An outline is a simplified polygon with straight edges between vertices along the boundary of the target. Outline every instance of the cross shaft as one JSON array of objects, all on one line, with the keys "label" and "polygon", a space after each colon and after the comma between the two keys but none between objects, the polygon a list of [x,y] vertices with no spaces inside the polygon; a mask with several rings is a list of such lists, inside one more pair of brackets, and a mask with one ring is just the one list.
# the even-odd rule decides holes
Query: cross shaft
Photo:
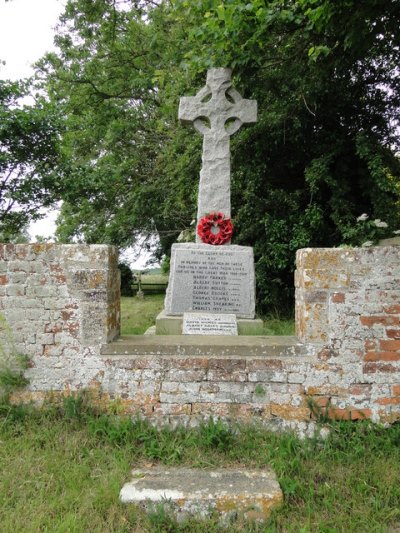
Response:
[{"label": "cross shaft", "polygon": [[[230,136],[234,133],[245,123],[255,122],[257,118],[257,101],[244,99],[231,85],[231,70],[224,68],[208,69],[206,84],[194,97],[184,97],[180,98],[179,119],[194,126],[197,131],[203,135],[202,168],[200,174],[197,221],[206,214],[215,211],[220,211],[227,217],[231,217],[230,178]],[[196,241],[200,242],[197,234]]]}]

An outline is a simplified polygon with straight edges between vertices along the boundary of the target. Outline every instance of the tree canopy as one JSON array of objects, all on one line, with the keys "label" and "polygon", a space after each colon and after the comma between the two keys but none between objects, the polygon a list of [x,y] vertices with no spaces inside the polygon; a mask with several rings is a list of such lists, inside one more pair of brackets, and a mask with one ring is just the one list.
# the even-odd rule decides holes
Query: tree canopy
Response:
[{"label": "tree canopy", "polygon": [[59,166],[60,159],[59,150],[59,135],[61,127],[58,113],[43,96],[37,96],[32,103],[22,103],[29,93],[30,87],[28,82],[15,82],[0,80],[0,233],[2,241],[13,241],[25,235],[27,223],[40,217],[39,208],[51,205],[59,192],[63,174],[62,166]]},{"label": "tree canopy", "polygon": [[138,235],[159,233],[161,256],[194,219],[201,157],[201,137],[177,122],[179,96],[193,94],[204,85],[206,68],[217,66],[233,67],[234,83],[244,97],[258,100],[259,122],[237,133],[232,140],[232,215],[235,228],[234,243],[254,246],[260,311],[289,308],[293,292],[294,251],[305,246],[336,246],[350,241],[351,229],[362,212],[388,222],[388,232],[400,228],[400,173],[399,152],[400,64],[400,0],[224,0],[69,0],[55,35],[58,52],[46,56],[37,66],[38,79],[46,87],[52,107],[62,116],[64,130],[59,151],[65,164],[61,188],[53,181],[52,191],[64,202],[57,235],[63,243],[74,237],[89,242],[108,242],[126,248]]}]

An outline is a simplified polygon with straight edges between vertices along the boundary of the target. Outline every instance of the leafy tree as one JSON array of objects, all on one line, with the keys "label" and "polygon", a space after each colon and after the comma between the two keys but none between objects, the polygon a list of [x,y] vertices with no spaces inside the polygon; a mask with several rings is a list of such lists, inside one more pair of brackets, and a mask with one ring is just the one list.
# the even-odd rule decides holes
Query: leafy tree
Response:
[{"label": "leafy tree", "polygon": [[130,245],[137,235],[157,233],[167,236],[177,233],[186,226],[181,222],[180,206],[175,205],[169,219],[163,210],[166,184],[160,185],[162,170],[158,159],[163,145],[170,135],[168,100],[161,102],[160,87],[164,82],[159,76],[161,64],[164,69],[169,41],[168,29],[153,17],[153,10],[149,10],[144,3],[132,2],[93,1],[80,0],[68,2],[62,24],[56,37],[60,54],[51,54],[40,63],[37,71],[46,81],[52,100],[62,107],[67,118],[67,131],[63,138],[63,150],[74,170],[64,185],[63,196],[64,204],[60,219],[59,238],[63,243],[74,237],[90,242],[108,242],[124,246]]},{"label": "leafy tree", "polygon": [[[234,65],[238,82],[247,96],[259,100],[259,120],[254,127],[237,135],[233,144],[233,203],[237,234],[236,242],[253,244],[255,253],[259,303],[264,310],[291,302],[295,250],[305,246],[333,246],[343,243],[358,215],[365,212],[389,222],[391,231],[400,226],[400,164],[395,152],[399,149],[398,124],[400,96],[399,71],[400,10],[398,1],[367,0],[362,3],[350,0],[253,1],[246,3],[236,0],[225,2],[179,0],[175,5],[178,10],[187,8],[192,22],[188,27],[189,51],[186,55],[187,62],[195,71],[214,66]],[[201,53],[206,43],[208,54]]]},{"label": "leafy tree", "polygon": [[127,263],[119,263],[118,267],[121,273],[121,296],[133,296],[133,291],[132,284],[134,280],[132,271],[130,267]]},{"label": "leafy tree", "polygon": [[138,235],[157,232],[160,236],[160,256],[194,218],[202,139],[176,122],[179,96],[193,94],[204,84],[206,68],[213,66],[233,66],[236,84],[245,97],[258,100],[259,116],[257,124],[236,134],[232,143],[233,164],[232,195],[235,242],[254,246],[260,311],[289,309],[293,293],[294,251],[305,246],[334,246],[345,242],[350,228],[362,212],[389,222],[388,232],[400,228],[400,180],[398,125],[400,95],[399,78],[400,12],[398,0],[255,0],[174,0],[170,2],[93,0],[69,0],[57,34],[58,54],[49,55],[38,65],[53,102],[63,110],[68,126],[63,138],[63,152],[74,170],[64,179],[62,195],[64,204],[58,236],[64,241],[76,236],[88,242],[111,242],[125,247]]},{"label": "leafy tree", "polygon": [[21,99],[29,94],[29,82],[15,82],[0,80],[0,233],[3,241],[13,241],[25,229],[28,222],[41,217],[39,209],[50,205],[54,200],[54,196],[59,191],[63,175],[58,168],[59,162],[58,150],[60,122],[57,112],[43,97],[38,96],[33,104],[23,104]]}]

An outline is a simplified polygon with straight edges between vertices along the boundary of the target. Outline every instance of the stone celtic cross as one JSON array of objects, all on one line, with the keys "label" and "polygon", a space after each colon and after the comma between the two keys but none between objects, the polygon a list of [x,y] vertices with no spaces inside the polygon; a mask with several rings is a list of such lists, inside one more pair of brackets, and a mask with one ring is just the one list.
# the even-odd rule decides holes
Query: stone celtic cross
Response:
[{"label": "stone celtic cross", "polygon": [[[211,212],[220,211],[227,217],[231,217],[230,178],[230,136],[238,130],[243,124],[257,122],[257,102],[253,100],[243,99],[231,85],[231,70],[226,68],[214,68],[208,70],[206,84],[194,97],[181,97],[179,108],[179,119],[186,123],[192,124],[199,133],[203,134],[202,168],[200,174],[197,221],[203,216]],[[197,234],[195,242],[200,242]]]}]

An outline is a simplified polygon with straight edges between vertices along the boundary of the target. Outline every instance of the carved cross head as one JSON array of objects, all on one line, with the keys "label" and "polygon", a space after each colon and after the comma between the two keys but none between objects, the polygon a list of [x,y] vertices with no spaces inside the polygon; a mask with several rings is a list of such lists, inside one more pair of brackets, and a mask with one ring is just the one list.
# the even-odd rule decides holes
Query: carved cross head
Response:
[{"label": "carved cross head", "polygon": [[208,70],[207,75],[206,86],[199,91],[194,97],[183,97],[180,99],[179,112],[179,119],[186,123],[192,124],[198,132],[204,135],[212,134],[214,138],[228,137],[237,131],[243,123],[251,123],[256,122],[257,116],[257,102],[254,100],[243,99],[239,93],[232,87],[231,78],[231,70],[226,68],[214,68]]}]

